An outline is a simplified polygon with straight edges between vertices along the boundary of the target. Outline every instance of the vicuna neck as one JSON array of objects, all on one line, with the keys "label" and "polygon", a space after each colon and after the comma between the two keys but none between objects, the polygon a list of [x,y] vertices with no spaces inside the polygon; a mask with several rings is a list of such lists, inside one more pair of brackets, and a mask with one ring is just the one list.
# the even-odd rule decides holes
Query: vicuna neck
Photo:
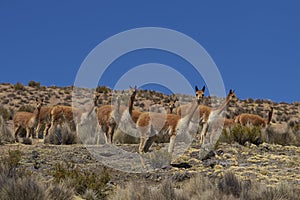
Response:
[{"label": "vicuna neck", "polygon": [[195,99],[192,104],[192,105],[189,110],[188,113],[188,115],[184,118],[188,118],[187,119],[189,123],[190,121],[193,116],[199,105],[198,101],[199,100]]},{"label": "vicuna neck", "polygon": [[230,101],[230,95],[228,95],[225,100],[219,107],[220,108],[218,108],[214,110],[216,113],[217,114],[219,114],[225,110]]},{"label": "vicuna neck", "polygon": [[133,104],[135,97],[135,95],[132,95],[129,100],[128,107],[129,105],[129,113],[131,117],[132,115],[133,108]]}]

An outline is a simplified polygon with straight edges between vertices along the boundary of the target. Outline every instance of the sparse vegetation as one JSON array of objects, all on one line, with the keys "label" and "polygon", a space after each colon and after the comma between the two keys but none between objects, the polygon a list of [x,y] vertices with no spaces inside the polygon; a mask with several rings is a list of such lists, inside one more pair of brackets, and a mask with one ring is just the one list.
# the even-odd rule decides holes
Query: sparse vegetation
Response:
[{"label": "sparse vegetation", "polygon": [[294,185],[286,183],[281,184],[275,187],[267,187],[259,183],[250,181],[240,181],[232,172],[228,172],[219,180],[211,180],[203,176],[199,175],[191,179],[181,186],[179,186],[169,180],[165,181],[157,187],[145,187],[140,184],[132,182],[127,185],[127,187],[119,187],[111,199],[114,200],[126,200],[137,199],[141,200],[152,199],[160,199],[164,200],[172,199],[176,200],[177,199],[185,200],[192,199],[203,199],[207,200],[222,199],[228,200],[237,199],[251,199],[255,200],[274,199],[282,199],[293,200],[298,199],[300,192],[300,188]]},{"label": "sparse vegetation", "polygon": [[[46,145],[34,139],[24,139],[22,144],[8,144],[13,142],[12,129],[13,125],[11,119],[16,111],[22,111],[33,112],[32,97],[40,97],[46,100],[44,105],[71,105],[71,87],[51,87],[39,86],[39,82],[32,81],[26,87],[20,83],[14,84],[0,84],[0,199],[75,199],[79,198],[88,199],[229,199],[298,199],[300,175],[298,171],[300,138],[299,101],[292,104],[272,102],[268,100],[254,100],[250,98],[246,100],[241,100],[234,104],[229,104],[226,116],[232,119],[240,113],[251,113],[260,115],[265,117],[271,103],[274,107],[274,116],[269,127],[265,128],[238,125],[224,130],[214,153],[203,160],[199,159],[199,145],[196,140],[176,162],[176,165],[170,165],[170,155],[159,145],[153,145],[150,153],[146,153],[146,166],[156,171],[143,174],[128,173],[111,169],[106,169],[89,154],[82,145],[71,145],[65,146],[60,144],[77,144],[81,142],[94,148],[97,138],[97,122],[95,112],[79,129],[79,141],[73,127],[69,124],[58,125],[48,136],[45,141]],[[148,111],[150,106],[156,102],[164,106],[168,103],[167,96],[154,91],[144,91],[140,90],[134,103],[134,109]],[[117,148],[135,153],[138,151],[139,138],[134,138],[119,131],[115,133],[114,141]],[[98,105],[109,104],[112,98],[111,89],[100,85],[97,89],[100,94]],[[206,97],[205,105],[222,102],[215,97],[210,98]],[[83,99],[77,105],[86,105],[84,89],[80,95]],[[185,102],[189,101],[192,97],[185,95],[180,95]],[[97,148],[101,148],[104,143],[104,138],[101,134],[101,143]],[[24,196],[25,191],[31,193]],[[33,152],[38,151],[37,156]],[[58,146],[47,144],[57,144]]]},{"label": "sparse vegetation", "polygon": [[99,86],[96,88],[96,92],[98,93],[102,93],[106,94],[112,91],[111,89],[105,86]]},{"label": "sparse vegetation", "polygon": [[36,82],[32,80],[28,82],[28,86],[33,87],[39,89],[40,87],[40,82]]},{"label": "sparse vegetation", "polygon": [[102,198],[106,196],[105,191],[106,185],[109,181],[110,180],[110,176],[106,170],[106,168],[99,169],[92,171],[88,169],[80,169],[76,167],[76,165],[66,161],[67,162],[55,164],[52,173],[56,183],[59,183],[63,181],[70,187],[74,188],[75,192],[80,195],[87,195],[85,191],[90,190],[94,191],[97,196],[97,198]]},{"label": "sparse vegetation", "polygon": [[20,84],[19,82],[15,84],[14,87],[15,90],[20,90],[21,91],[25,90],[25,86],[21,83]]},{"label": "sparse vegetation", "polygon": [[244,126],[237,124],[239,125],[235,125],[232,129],[224,129],[222,132],[222,134],[219,139],[219,142],[225,142],[231,144],[236,142],[242,145],[243,145],[247,142],[249,142],[257,145],[261,143],[262,143],[261,132],[261,127],[255,126]]},{"label": "sparse vegetation", "polygon": [[14,140],[13,136],[12,135],[10,128],[9,130],[8,128],[5,124],[5,122],[2,117],[1,115],[0,117],[0,144],[8,143],[12,143]]},{"label": "sparse vegetation", "polygon": [[71,129],[69,125],[70,124],[64,123],[63,122],[61,126],[57,126],[52,130],[54,131],[50,131],[47,137],[45,138],[44,143],[60,145],[62,144],[69,145],[78,143],[78,140],[76,132]]}]

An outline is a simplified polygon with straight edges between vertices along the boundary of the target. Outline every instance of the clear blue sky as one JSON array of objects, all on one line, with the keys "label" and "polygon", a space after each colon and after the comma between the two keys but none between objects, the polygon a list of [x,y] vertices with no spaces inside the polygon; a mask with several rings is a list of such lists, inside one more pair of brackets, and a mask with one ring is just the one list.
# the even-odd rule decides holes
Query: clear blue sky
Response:
[{"label": "clear blue sky", "polygon": [[[152,26],[170,28],[181,32],[193,38],[203,46],[214,60],[220,71],[227,89],[233,88],[241,99],[252,98],[259,98],[290,102],[300,101],[300,11],[300,2],[296,1],[233,1],[121,1],[56,1],[18,1],[0,0],[0,82],[8,82],[12,83],[21,82],[25,84],[30,80],[40,81],[42,85],[57,85],[61,86],[72,85],[77,71],[84,59],[91,50],[102,41],[115,34],[133,28]],[[118,61],[119,65],[126,64],[129,68],[142,63],[152,62],[177,64],[176,58],[155,52],[144,52],[131,55]],[[109,79],[100,84],[110,85]],[[203,83],[199,81],[199,88]]]}]

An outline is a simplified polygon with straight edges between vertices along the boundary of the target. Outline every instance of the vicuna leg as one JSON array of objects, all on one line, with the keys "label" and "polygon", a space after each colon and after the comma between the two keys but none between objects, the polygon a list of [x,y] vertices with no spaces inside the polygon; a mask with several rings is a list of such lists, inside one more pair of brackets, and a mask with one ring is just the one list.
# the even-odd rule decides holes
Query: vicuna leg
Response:
[{"label": "vicuna leg", "polygon": [[18,133],[21,127],[20,126],[16,126],[14,127],[14,131],[15,141],[18,142],[19,141],[18,138]]},{"label": "vicuna leg", "polygon": [[29,127],[26,127],[26,138],[30,138],[31,136],[31,131]]},{"label": "vicuna leg", "polygon": [[208,127],[208,124],[206,123],[204,123],[202,129],[200,136],[200,143],[201,145],[205,143],[204,142],[206,135]]},{"label": "vicuna leg", "polygon": [[151,146],[155,139],[156,135],[150,137],[149,136],[146,140],[145,144],[143,148],[143,152],[148,152],[150,147],[151,147]]},{"label": "vicuna leg", "polygon": [[109,126],[107,134],[108,134],[107,139],[108,144],[112,144],[113,142],[113,138],[115,127],[116,126]]},{"label": "vicuna leg", "polygon": [[175,142],[176,136],[177,135],[173,135],[170,137],[170,141],[168,151],[169,153],[173,153],[174,149]]},{"label": "vicuna leg", "polygon": [[107,127],[99,125],[98,126],[98,132],[97,141],[97,145],[101,144],[100,143],[100,139],[102,134],[104,135],[106,143],[107,143],[108,138],[107,137],[107,130],[108,132]]},{"label": "vicuna leg", "polygon": [[38,123],[35,133],[35,138],[37,138],[41,129],[42,125],[41,123]]},{"label": "vicuna leg", "polygon": [[44,137],[48,135],[51,124],[47,123],[46,122],[45,128],[43,132],[43,138],[46,138]]}]

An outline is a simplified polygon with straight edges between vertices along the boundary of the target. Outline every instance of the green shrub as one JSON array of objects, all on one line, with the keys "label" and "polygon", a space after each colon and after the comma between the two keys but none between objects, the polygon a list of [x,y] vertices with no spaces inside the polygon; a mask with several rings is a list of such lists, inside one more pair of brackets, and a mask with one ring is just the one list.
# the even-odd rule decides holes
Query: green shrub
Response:
[{"label": "green shrub", "polygon": [[102,93],[106,94],[112,91],[111,89],[105,86],[99,86],[96,88],[96,92],[98,93]]},{"label": "green shrub", "polygon": [[18,82],[14,85],[14,89],[17,90],[21,90],[21,91],[25,90],[25,88],[23,84]]},{"label": "green shrub", "polygon": [[249,142],[257,145],[262,143],[261,134],[261,127],[255,126],[243,126],[238,124],[231,129],[223,129],[222,133],[219,139],[219,142],[225,142],[230,144],[236,142],[242,145],[243,145],[247,142]]},{"label": "green shrub", "polygon": [[32,80],[28,82],[28,86],[38,88],[40,88],[40,82],[36,82]]}]

